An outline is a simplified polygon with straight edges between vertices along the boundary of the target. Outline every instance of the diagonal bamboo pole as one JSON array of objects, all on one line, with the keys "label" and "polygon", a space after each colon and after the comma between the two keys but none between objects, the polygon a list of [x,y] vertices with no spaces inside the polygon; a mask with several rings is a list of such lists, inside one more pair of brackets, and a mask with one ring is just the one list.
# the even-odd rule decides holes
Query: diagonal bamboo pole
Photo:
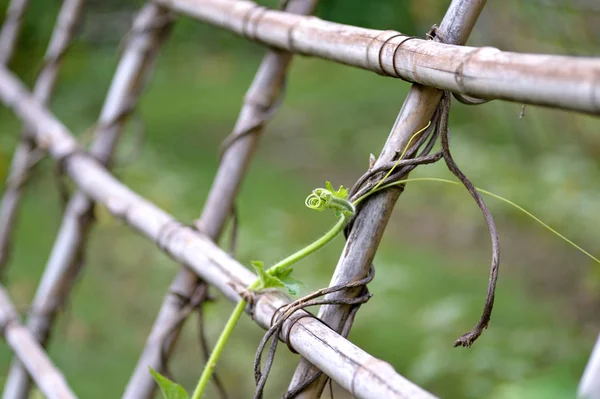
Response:
[{"label": "diagonal bamboo pole", "polygon": [[7,65],[12,57],[18,39],[22,24],[23,16],[28,4],[28,0],[12,0],[8,7],[5,19],[0,30],[0,64]]},{"label": "diagonal bamboo pole", "polygon": [[[173,217],[133,192],[121,183],[91,156],[80,151],[76,140],[64,126],[49,112],[35,101],[15,76],[5,68],[0,66],[0,100],[9,107],[25,122],[31,126],[36,142],[50,153],[53,158],[63,163],[68,174],[82,191],[95,201],[104,205],[109,212],[155,243],[175,260],[194,270],[197,275],[220,290],[229,299],[237,303],[247,286],[256,280],[257,276],[216,246],[208,236],[178,223]],[[433,399],[432,395],[396,373],[391,365],[368,354],[332,330],[316,318],[302,318],[297,320],[288,320],[284,325],[283,336],[288,337],[295,350],[329,375],[343,387],[359,398],[414,398]],[[251,292],[253,306],[246,309],[261,327],[268,328],[276,310],[290,301],[282,292],[270,291],[259,294]]]},{"label": "diagonal bamboo pole", "polygon": [[197,19],[220,27],[278,49],[327,59],[428,86],[472,96],[490,99],[494,98],[536,105],[542,105],[600,115],[600,58],[556,56],[505,52],[489,47],[476,48],[444,44],[415,38],[407,41],[408,36],[396,32],[367,29],[324,21],[314,17],[304,17],[267,9],[247,0],[155,0],[160,3]]},{"label": "diagonal bamboo pole", "polygon": [[580,399],[600,399],[600,334],[597,339],[589,360],[586,366],[578,388],[578,392],[577,397]]},{"label": "diagonal bamboo pole", "polygon": [[[330,284],[332,286],[362,279],[367,275],[395,203],[402,191],[398,187],[373,196],[363,206],[356,219],[338,263]],[[413,134],[427,125],[440,101],[442,92],[436,89],[415,84],[410,90],[380,155],[374,167],[391,162],[408,143]],[[485,2],[480,0],[453,0],[436,34],[454,44],[464,44],[473,28]],[[348,305],[323,305],[317,316],[335,331],[349,333],[352,321],[349,317],[352,307]],[[309,361],[301,359],[290,385],[292,389],[318,371]],[[319,398],[328,379],[323,375],[296,397],[304,399]],[[330,294],[326,299],[336,299],[358,296],[361,289],[353,289]]]},{"label": "diagonal bamboo pole", "polygon": [[[288,67],[292,59],[292,53],[270,50],[265,56],[245,97],[244,102],[231,136],[230,146],[226,147],[218,170],[200,218],[195,224],[197,228],[213,240],[217,241],[232,210],[237,195],[264,126],[272,116],[282,95]],[[182,309],[191,297],[198,283],[198,277],[187,268],[182,268],[171,284],[137,365],[124,393],[124,399],[150,398],[155,389],[155,384],[148,372],[148,366],[163,373],[164,364],[174,347],[183,324],[180,316]],[[289,0],[286,6],[286,12],[306,15],[313,13],[319,0]]]},{"label": "diagonal bamboo pole", "polygon": [[[134,109],[148,76],[161,44],[170,29],[172,17],[168,9],[150,3],[140,13],[134,22],[131,36],[114,78],[96,127],[94,140],[91,149],[91,154],[102,163],[110,166],[113,153],[126,121]],[[58,235],[32,305],[27,325],[34,336],[43,346],[47,344],[54,319],[67,298],[83,264],[82,258],[86,240],[93,223],[93,201],[80,191],[76,191],[68,202]],[[30,389],[30,381],[26,372],[17,360],[11,367],[3,395],[7,399],[26,399]]]},{"label": "diagonal bamboo pole", "polygon": [[24,364],[28,372],[32,377],[43,394],[50,399],[75,399],[76,397],[67,384],[63,376],[60,372],[53,364],[41,346],[28,330],[24,326],[19,323],[19,316],[10,300],[5,288],[0,286],[0,331],[15,354]]},{"label": "diagonal bamboo pole", "polygon": [[[9,256],[12,235],[15,227],[20,201],[30,168],[35,161],[36,155],[32,142],[26,139],[27,132],[24,131],[13,157],[5,191],[0,204],[0,276],[4,275]],[[32,93],[43,105],[48,102],[55,85],[62,60],[72,40],[73,32],[79,17],[81,7],[83,0],[65,0],[62,6],[43,61],[43,66],[37,79]],[[14,1],[9,10],[10,19],[6,22],[9,26],[3,25],[3,30],[0,34],[0,48],[5,62],[14,48],[8,43],[14,43],[18,29],[15,25],[18,11],[24,11]],[[7,39],[9,35],[14,35],[11,40]]]}]

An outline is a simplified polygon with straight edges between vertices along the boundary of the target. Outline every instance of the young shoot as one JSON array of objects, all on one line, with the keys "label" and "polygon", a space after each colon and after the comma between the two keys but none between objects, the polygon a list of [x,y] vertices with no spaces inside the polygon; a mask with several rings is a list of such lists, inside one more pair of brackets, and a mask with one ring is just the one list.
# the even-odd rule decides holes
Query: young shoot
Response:
[{"label": "young shoot", "polygon": [[[457,185],[461,182],[434,177],[410,178],[400,180],[387,184],[382,184],[391,174],[406,154],[414,139],[431,125],[430,121],[426,126],[417,132],[411,137],[400,156],[394,165],[387,173],[369,192],[352,202],[348,201],[348,190],[342,186],[335,191],[330,183],[326,182],[325,188],[317,188],[305,199],[305,204],[308,208],[319,211],[329,209],[333,211],[338,220],[335,225],[320,238],[270,267],[266,269],[262,261],[252,261],[252,265],[258,276],[257,280],[247,287],[247,291],[258,291],[270,288],[286,289],[291,295],[297,295],[300,282],[291,277],[293,270],[292,265],[323,247],[334,239],[343,229],[346,224],[355,213],[358,205],[371,195],[387,188],[410,182],[418,182],[429,181]],[[191,399],[198,399],[202,398],[209,381],[228,340],[245,309],[247,303],[242,297],[234,309],[221,334],[212,352],[195,389]],[[493,197],[502,201],[522,212],[596,262],[600,264],[600,260],[542,221],[524,208],[505,198],[491,192],[475,187],[479,192]],[[165,399],[190,399],[189,395],[182,387],[151,369],[150,371],[160,388]]]},{"label": "young shoot", "polygon": [[[305,199],[305,204],[308,208],[320,211],[328,209],[333,211],[338,220],[334,226],[320,238],[267,269],[266,270],[262,261],[252,261],[252,265],[258,275],[258,279],[246,288],[250,291],[258,291],[269,288],[286,288],[290,294],[297,295],[299,282],[291,277],[292,265],[323,247],[334,239],[343,229],[345,225],[355,212],[355,207],[348,199],[348,190],[341,186],[338,190],[334,190],[330,182],[326,182],[326,188],[317,188]],[[201,398],[210,380],[217,363],[229,338],[248,303],[241,297],[225,326],[212,352],[191,398],[196,399]],[[162,384],[167,379],[163,377]]]}]

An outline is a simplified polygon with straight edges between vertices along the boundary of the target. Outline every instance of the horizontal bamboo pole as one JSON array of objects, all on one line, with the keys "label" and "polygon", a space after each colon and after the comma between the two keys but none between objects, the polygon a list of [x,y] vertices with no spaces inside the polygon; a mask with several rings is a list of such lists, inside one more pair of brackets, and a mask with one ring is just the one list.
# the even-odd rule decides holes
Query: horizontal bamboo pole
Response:
[{"label": "horizontal bamboo pole", "polygon": [[407,81],[467,95],[490,99],[501,99],[523,103],[553,107],[600,115],[600,58],[529,54],[505,52],[489,47],[478,48],[445,44],[406,36],[394,31],[381,31],[328,22],[315,17],[294,15],[280,11],[267,9],[247,0],[155,0],[160,3],[197,19],[226,29],[275,48],[331,60],[403,79]]},{"label": "horizontal bamboo pole", "polygon": [[[122,184],[92,157],[80,151],[76,141],[70,133],[52,114],[35,102],[17,78],[4,67],[0,67],[0,99],[33,129],[35,141],[56,159],[64,163],[65,170],[82,191],[95,201],[105,206],[109,212],[154,242],[175,260],[186,265],[207,282],[217,287],[226,297],[235,302],[240,301],[240,293],[256,279],[255,275],[218,247],[205,235],[178,223],[173,217],[138,195]],[[302,356],[310,360],[343,387],[359,398],[433,398],[433,396],[395,372],[391,365],[368,354],[328,328],[317,319],[303,318],[294,323],[288,321],[284,327],[284,334],[292,327],[289,333],[291,344]],[[276,309],[289,299],[281,293],[273,292],[255,296],[253,309],[249,309],[260,327],[267,328]]]},{"label": "horizontal bamboo pole", "polygon": [[7,342],[17,357],[22,362],[40,390],[48,399],[74,399],[76,397],[67,384],[63,376],[53,364],[37,341],[25,327],[19,323],[19,317],[4,288],[0,286],[0,328]]}]

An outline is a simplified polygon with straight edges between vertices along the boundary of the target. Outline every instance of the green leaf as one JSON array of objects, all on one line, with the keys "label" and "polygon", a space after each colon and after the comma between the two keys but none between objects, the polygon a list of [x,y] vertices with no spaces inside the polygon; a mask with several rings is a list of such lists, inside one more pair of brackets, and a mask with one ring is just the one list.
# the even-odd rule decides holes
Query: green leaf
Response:
[{"label": "green leaf", "polygon": [[290,276],[286,276],[286,277],[281,279],[285,287],[291,295],[295,296],[298,295],[300,289],[303,285],[304,284],[300,281]]},{"label": "green leaf", "polygon": [[260,280],[260,284],[257,290],[260,290],[268,288],[280,288],[285,286],[283,282],[277,277],[272,275],[266,271],[265,271],[264,267],[264,263],[260,261],[251,261],[251,263],[258,275]]},{"label": "green leaf", "polygon": [[343,184],[338,190],[334,190],[330,182],[326,181],[326,189],[330,191],[334,196],[339,198],[346,199],[348,198],[348,189],[344,188]]},{"label": "green leaf", "polygon": [[165,399],[190,399],[190,397],[183,387],[176,383],[171,381],[167,378],[163,376],[149,367],[149,371],[157,383]]},{"label": "green leaf", "polygon": [[294,296],[298,294],[300,288],[303,284],[298,280],[290,276],[293,271],[293,268],[288,266],[273,272],[272,275],[280,281],[282,282],[283,286],[287,289],[290,294]]}]

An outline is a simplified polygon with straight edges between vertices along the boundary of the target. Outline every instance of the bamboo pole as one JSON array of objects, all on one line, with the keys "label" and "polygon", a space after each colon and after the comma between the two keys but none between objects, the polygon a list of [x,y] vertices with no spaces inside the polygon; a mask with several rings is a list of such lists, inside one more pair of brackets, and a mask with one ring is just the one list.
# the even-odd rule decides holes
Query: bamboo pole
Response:
[{"label": "bamboo pole", "polygon": [[22,24],[23,16],[28,4],[28,0],[12,0],[9,4],[4,22],[0,31],[0,64],[7,65],[12,57],[18,39]]},{"label": "bamboo pole", "polygon": [[[33,129],[35,142],[50,153],[52,157],[64,164],[65,170],[82,191],[95,201],[104,205],[110,213],[149,239],[178,262],[186,265],[204,280],[218,289],[229,299],[235,302],[240,300],[240,293],[258,277],[214,244],[208,236],[178,223],[173,217],[138,195],[121,183],[91,156],[80,151],[77,142],[67,129],[49,112],[35,101],[15,76],[5,68],[0,66],[0,99]],[[336,382],[359,398],[433,398],[433,396],[396,373],[391,365],[368,354],[345,339],[318,320],[306,317],[298,320],[288,320],[284,326],[284,332],[297,352],[330,375]],[[271,291],[260,294],[253,293],[253,307],[247,309],[261,327],[267,328],[276,310],[290,299],[280,292]]]},{"label": "bamboo pole", "polygon": [[[32,142],[26,139],[27,132],[25,127],[20,141],[13,157],[5,191],[0,204],[0,276],[4,273],[9,257],[11,241],[18,214],[20,202],[29,171],[35,161],[36,153]],[[71,43],[75,27],[79,17],[83,0],[65,0],[62,6],[43,61],[43,66],[37,78],[33,91],[34,97],[43,105],[47,104],[53,91],[56,82],[63,57]],[[17,28],[7,29],[7,31],[14,32]],[[3,46],[3,40],[0,40],[0,46]]]},{"label": "bamboo pole", "polygon": [[581,399],[600,399],[600,336],[599,334],[594,348],[585,369],[579,385],[577,398]]},{"label": "bamboo pole", "polygon": [[[362,279],[367,275],[395,203],[402,191],[398,187],[373,196],[363,205],[350,233],[335,270],[329,286],[333,286]],[[439,103],[442,93],[436,89],[415,84],[410,90],[374,168],[393,161],[398,152],[407,146],[412,135],[427,124]],[[436,34],[453,43],[464,45],[486,1],[477,0],[453,0]],[[349,317],[352,307],[348,305],[325,305],[320,308],[318,317],[335,331],[349,333],[352,321]],[[318,371],[311,363],[310,359],[301,359],[290,384],[290,390]],[[324,374],[296,397],[304,399],[320,397],[328,377]],[[359,288],[329,294],[326,299],[337,299],[357,296],[361,292]]]},{"label": "bamboo pole", "polygon": [[600,58],[576,57],[512,53],[489,47],[476,48],[444,44],[415,38],[407,41],[408,37],[397,32],[367,29],[324,21],[314,17],[292,15],[279,11],[266,9],[248,0],[156,0],[156,1],[199,20],[221,27],[269,46],[288,51],[327,59],[428,86],[472,96],[490,99],[496,98],[523,103],[553,107],[600,115]]},{"label": "bamboo pole", "polygon": [[[198,229],[217,242],[234,205],[235,200],[264,126],[273,115],[278,103],[282,98],[287,70],[292,59],[292,53],[270,50],[265,56],[253,81],[245,96],[244,103],[230,137],[230,145],[224,149],[219,167],[200,218],[195,224]],[[198,276],[183,266],[172,282],[150,333],[143,351],[124,393],[124,399],[136,399],[151,398],[156,386],[148,371],[148,365],[161,373],[166,365],[162,363],[167,360],[175,345],[183,324],[180,316],[182,308],[193,294],[198,282]],[[290,0],[285,7],[287,12],[305,15],[313,13],[319,0]]]},{"label": "bamboo pole", "polygon": [[[148,4],[140,13],[134,22],[129,42],[121,60],[105,102],[94,133],[95,137],[91,147],[91,154],[103,164],[110,166],[113,153],[126,122],[139,98],[161,44],[171,26],[172,18],[169,10],[156,4]],[[53,322],[58,312],[66,301],[73,285],[83,265],[83,254],[87,237],[93,224],[93,201],[80,191],[76,191],[68,202],[59,232],[34,299],[27,325],[32,334],[43,346],[47,345]],[[30,389],[30,382],[27,374],[19,362],[15,361],[11,367],[3,395],[7,399],[26,399]]]},{"label": "bamboo pole", "polygon": [[0,286],[0,329],[8,344],[16,355],[24,364],[28,372],[32,377],[43,394],[50,399],[75,399],[76,397],[67,384],[63,376],[60,372],[53,364],[38,342],[26,328],[19,323],[19,316],[10,300],[6,290]]}]

